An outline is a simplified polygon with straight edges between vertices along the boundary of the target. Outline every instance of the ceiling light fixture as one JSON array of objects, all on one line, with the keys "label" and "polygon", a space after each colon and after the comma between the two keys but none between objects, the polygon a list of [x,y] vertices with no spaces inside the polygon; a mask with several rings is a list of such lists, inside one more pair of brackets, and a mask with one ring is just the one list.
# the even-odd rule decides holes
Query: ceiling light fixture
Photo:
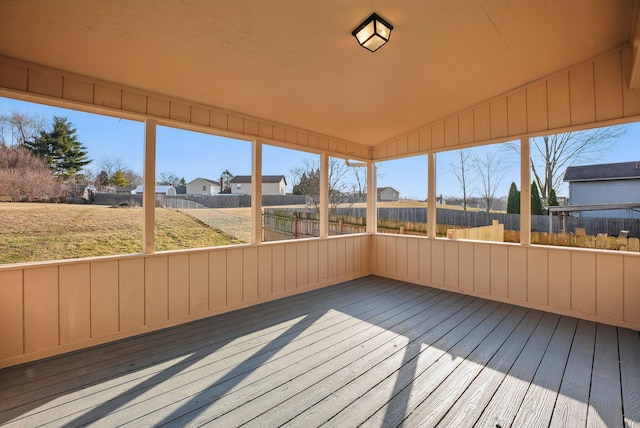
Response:
[{"label": "ceiling light fixture", "polygon": [[372,52],[374,52],[382,46],[389,40],[391,31],[393,30],[393,26],[375,13],[374,13],[368,18],[353,31],[352,34],[357,40],[360,45]]}]

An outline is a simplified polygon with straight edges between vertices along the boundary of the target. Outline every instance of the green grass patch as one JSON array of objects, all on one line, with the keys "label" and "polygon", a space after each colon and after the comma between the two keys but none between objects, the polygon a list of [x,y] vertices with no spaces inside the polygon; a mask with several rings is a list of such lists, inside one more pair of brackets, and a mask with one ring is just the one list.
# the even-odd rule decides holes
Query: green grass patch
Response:
[{"label": "green grass patch", "polygon": [[[138,253],[142,252],[143,208],[113,208],[105,206],[26,203],[0,203],[0,264]],[[156,212],[156,251],[219,246],[241,243],[232,237],[216,229],[211,228],[184,214],[173,210],[158,208]]]}]

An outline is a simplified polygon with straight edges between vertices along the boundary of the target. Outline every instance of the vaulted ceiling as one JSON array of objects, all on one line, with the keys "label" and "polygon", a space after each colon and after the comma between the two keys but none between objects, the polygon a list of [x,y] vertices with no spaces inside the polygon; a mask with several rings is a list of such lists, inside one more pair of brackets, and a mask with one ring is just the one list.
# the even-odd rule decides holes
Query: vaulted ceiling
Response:
[{"label": "vaulted ceiling", "polygon": [[[237,112],[371,146],[440,119],[542,77],[631,43],[637,13],[635,0],[465,0],[381,1],[202,0],[74,0],[22,1],[0,1],[0,55],[195,102]],[[390,42],[374,54],[358,46],[350,31],[374,11],[394,25]]]}]

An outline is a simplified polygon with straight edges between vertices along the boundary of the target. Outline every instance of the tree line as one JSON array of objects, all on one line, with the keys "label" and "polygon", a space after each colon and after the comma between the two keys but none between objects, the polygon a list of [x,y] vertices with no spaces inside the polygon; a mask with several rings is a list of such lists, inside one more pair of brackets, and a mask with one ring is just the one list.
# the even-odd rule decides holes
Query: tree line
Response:
[{"label": "tree line", "polygon": [[26,200],[60,198],[72,191],[82,170],[91,163],[86,146],[79,141],[76,130],[66,117],[54,116],[49,128],[45,128],[45,121],[40,118],[14,112],[0,116],[0,195],[7,196],[13,200],[28,199]]},{"label": "tree line", "polygon": [[[54,116],[48,126],[45,118],[13,111],[7,114],[0,115],[0,197],[9,198],[14,201],[21,200],[63,200],[72,196],[78,196],[78,189],[89,185],[107,187],[117,187],[136,186],[142,184],[142,177],[127,166],[123,159],[106,157],[97,161],[90,159],[86,145],[79,140],[77,130],[67,117]],[[95,164],[98,170],[87,167],[91,164]]]},{"label": "tree line", "polygon": [[[627,130],[624,126],[613,126],[581,131],[576,131],[542,136],[530,139],[530,168],[533,181],[531,190],[532,198],[532,214],[542,214],[545,206],[558,205],[557,194],[563,183],[564,172],[568,166],[595,161],[610,147],[613,142],[623,136]],[[462,205],[465,212],[472,194],[478,194],[488,212],[496,200],[496,192],[507,170],[519,164],[513,160],[513,154],[520,154],[520,142],[509,142],[495,148],[490,148],[480,155],[473,149],[464,149],[458,150],[449,166],[449,173],[454,176],[462,195]],[[507,212],[519,213],[519,193],[513,182],[509,194]]]},{"label": "tree line", "polygon": [[[367,196],[367,169],[359,166],[348,166],[344,160],[330,157],[328,165],[328,184],[329,214],[334,215],[339,207],[350,209],[355,202],[361,201]],[[306,206],[318,212],[320,201],[320,167],[318,158],[304,160],[303,165],[290,169],[289,174],[293,195],[306,195]]]}]

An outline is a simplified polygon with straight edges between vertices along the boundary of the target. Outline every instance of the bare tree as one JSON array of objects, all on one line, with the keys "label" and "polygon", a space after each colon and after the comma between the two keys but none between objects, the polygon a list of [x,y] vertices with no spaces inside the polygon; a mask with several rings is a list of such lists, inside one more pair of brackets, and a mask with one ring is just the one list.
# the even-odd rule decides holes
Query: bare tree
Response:
[{"label": "bare tree", "polygon": [[450,173],[454,175],[462,192],[462,205],[465,212],[467,211],[468,198],[471,191],[469,187],[471,182],[473,182],[473,170],[472,166],[474,162],[473,154],[468,150],[462,149],[456,151],[454,158],[451,162],[449,167]]},{"label": "bare tree", "polygon": [[353,166],[349,167],[352,173],[354,181],[353,187],[353,191],[357,196],[362,197],[367,194],[367,168],[363,167]]},{"label": "bare tree", "polygon": [[0,196],[9,196],[14,202],[23,199],[29,200],[40,199],[53,196],[57,192],[55,179],[48,164],[43,160],[32,154],[28,149],[18,146],[0,146]]},{"label": "bare tree", "polygon": [[[121,172],[124,178],[127,182],[129,186],[137,186],[142,185],[142,176],[133,171],[124,160],[118,157],[105,157],[97,161],[97,166],[98,172],[95,172],[95,184],[105,186],[110,184],[115,174]],[[163,175],[170,175],[174,177],[176,183],[180,180],[171,173],[161,173],[157,180],[163,180]]]},{"label": "bare tree", "polygon": [[143,177],[130,169],[128,169],[124,171],[124,176],[127,181],[129,186],[138,186],[143,184]]},{"label": "bare tree", "polygon": [[480,193],[481,200],[484,202],[487,212],[491,210],[495,198],[495,194],[505,174],[498,151],[487,151],[482,155],[473,157],[474,168],[479,182],[481,186]]},{"label": "bare tree", "polygon": [[[595,161],[608,149],[615,140],[623,136],[627,128],[623,126],[613,126],[582,131],[576,131],[539,137],[531,139],[531,171],[542,198],[548,199],[552,189],[557,193],[562,183],[563,177],[567,167],[576,164]],[[513,151],[520,152],[519,143],[508,143],[507,147]]]},{"label": "bare tree", "polygon": [[22,145],[38,136],[45,127],[45,119],[39,116],[25,114],[14,110],[7,114],[0,115],[0,146],[11,146]]},{"label": "bare tree", "polygon": [[[307,205],[315,210],[319,210],[320,196],[320,177],[319,160],[315,158],[311,160],[306,158],[303,166],[291,169],[289,173],[296,181],[293,188],[293,193],[307,196]],[[328,179],[330,212],[335,215],[338,207],[345,204],[349,207],[353,204],[354,199],[354,195],[349,188],[349,184],[345,179],[350,170],[342,159],[334,158],[330,158],[329,163]]]},{"label": "bare tree", "polygon": [[170,172],[161,172],[158,177],[157,180],[157,184],[160,185],[177,185],[180,180],[174,173]]},{"label": "bare tree", "polygon": [[97,166],[100,170],[105,172],[108,178],[110,179],[116,171],[122,171],[124,172],[130,170],[125,161],[118,157],[113,158],[111,157],[104,157],[97,161]]}]

